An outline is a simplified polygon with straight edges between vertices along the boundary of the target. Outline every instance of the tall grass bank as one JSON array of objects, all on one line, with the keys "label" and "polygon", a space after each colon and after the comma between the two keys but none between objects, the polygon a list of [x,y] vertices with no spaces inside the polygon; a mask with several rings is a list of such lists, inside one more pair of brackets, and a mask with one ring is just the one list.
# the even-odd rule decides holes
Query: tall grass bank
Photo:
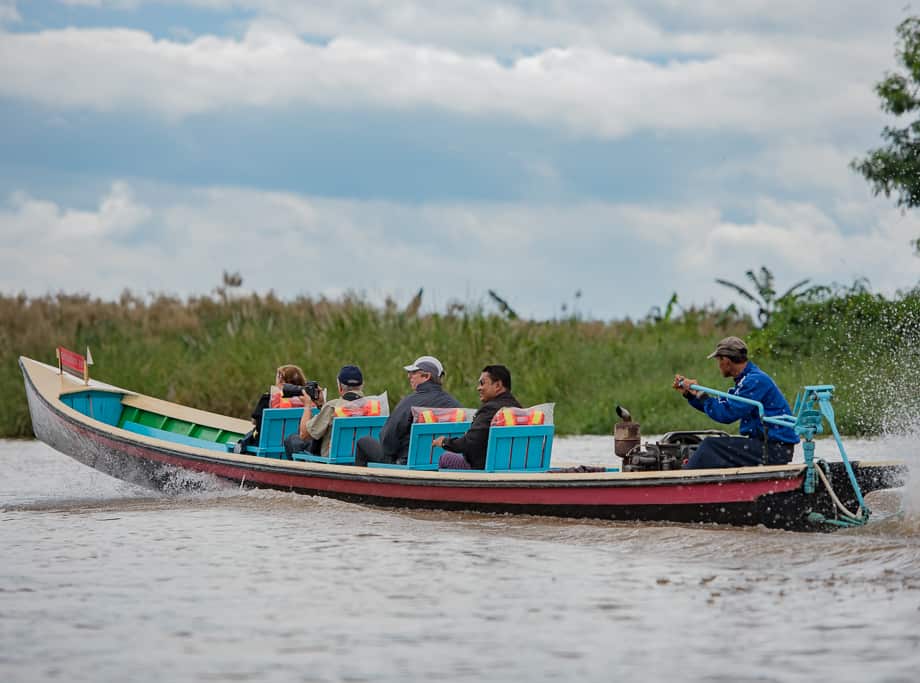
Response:
[{"label": "tall grass bank", "polygon": [[247,418],[255,399],[273,380],[277,365],[294,362],[332,391],[338,367],[347,363],[361,366],[370,392],[388,391],[393,402],[410,390],[401,367],[423,353],[439,356],[447,370],[446,387],[467,406],[478,405],[475,383],[482,365],[502,362],[512,370],[515,395],[525,404],[555,401],[557,431],[563,434],[610,434],[617,404],[627,406],[648,434],[681,428],[708,428],[714,425],[669,388],[675,372],[694,376],[711,387],[729,386],[706,356],[719,338],[731,334],[748,338],[753,360],[774,376],[791,401],[797,388],[806,383],[833,383],[839,387],[838,421],[847,433],[875,434],[920,416],[920,324],[920,289],[887,300],[860,290],[826,291],[778,309],[767,328],[756,329],[749,317],[710,308],[686,310],[676,317],[604,322],[572,318],[533,322],[456,305],[447,313],[420,314],[391,306],[376,308],[359,299],[282,301],[270,295],[234,298],[219,290],[217,296],[181,300],[164,296],[139,297],[126,293],[115,303],[72,294],[41,297],[0,296],[0,437],[30,437],[31,429],[17,358],[23,354],[53,364],[56,345],[93,352],[93,376],[122,387],[220,413]]}]

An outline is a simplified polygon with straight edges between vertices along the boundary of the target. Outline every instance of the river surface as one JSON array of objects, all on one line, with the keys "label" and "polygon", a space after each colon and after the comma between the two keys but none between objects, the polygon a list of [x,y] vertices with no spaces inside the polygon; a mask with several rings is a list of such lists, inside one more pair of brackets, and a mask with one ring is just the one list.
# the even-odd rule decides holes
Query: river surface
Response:
[{"label": "river surface", "polygon": [[[868,527],[829,534],[796,533],[754,528],[547,519],[535,517],[381,509],[297,494],[237,489],[213,481],[197,492],[158,493],[116,481],[34,441],[0,441],[0,682],[37,681],[725,681],[883,681],[917,683],[920,674],[920,476],[903,490],[869,495],[873,518]],[[553,461],[614,464],[611,437],[557,438]],[[904,458],[920,470],[920,450],[914,437],[851,442],[850,457],[867,459]],[[821,442],[818,453],[829,454],[830,442]]]}]

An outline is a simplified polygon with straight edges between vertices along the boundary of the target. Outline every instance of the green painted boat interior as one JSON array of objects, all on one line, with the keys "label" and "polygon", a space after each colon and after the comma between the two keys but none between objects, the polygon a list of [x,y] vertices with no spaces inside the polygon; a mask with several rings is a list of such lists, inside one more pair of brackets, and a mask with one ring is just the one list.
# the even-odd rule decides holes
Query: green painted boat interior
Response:
[{"label": "green painted boat interior", "polygon": [[174,434],[221,444],[235,442],[244,437],[241,433],[174,418],[132,406],[122,405],[122,394],[90,390],[61,395],[62,402],[81,413],[106,424],[124,428],[126,423],[135,423]]}]

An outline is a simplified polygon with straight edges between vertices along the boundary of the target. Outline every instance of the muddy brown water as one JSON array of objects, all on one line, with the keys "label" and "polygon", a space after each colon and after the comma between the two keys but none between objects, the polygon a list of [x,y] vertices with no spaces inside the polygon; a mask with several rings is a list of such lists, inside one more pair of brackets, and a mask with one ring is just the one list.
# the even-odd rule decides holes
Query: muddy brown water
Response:
[{"label": "muddy brown water", "polygon": [[[204,491],[159,493],[120,483],[34,441],[0,441],[0,681],[570,681],[920,681],[920,481],[898,491],[870,495],[873,518],[868,527],[829,534],[805,534],[754,528],[612,522],[383,509],[294,494],[240,489],[205,480]],[[612,437],[557,438],[553,461],[614,464]],[[920,452],[911,438],[893,438],[851,443],[851,458],[880,459],[896,455],[920,466]]]}]

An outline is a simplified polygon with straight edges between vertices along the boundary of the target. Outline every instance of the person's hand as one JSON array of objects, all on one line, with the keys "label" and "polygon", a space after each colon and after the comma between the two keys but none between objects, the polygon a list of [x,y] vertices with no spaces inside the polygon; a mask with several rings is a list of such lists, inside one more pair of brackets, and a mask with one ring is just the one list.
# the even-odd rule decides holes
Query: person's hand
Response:
[{"label": "person's hand", "polygon": [[443,448],[444,443],[446,439],[444,439],[446,438],[442,436],[436,438],[431,442],[434,446]]},{"label": "person's hand", "polygon": [[696,384],[697,380],[688,378],[682,375],[676,374],[672,386],[674,389],[686,395],[688,392],[691,385]]},{"label": "person's hand", "polygon": [[310,395],[303,389],[302,393],[304,405],[305,408],[310,409],[317,406]]},{"label": "person's hand", "polygon": [[690,389],[691,385],[697,385],[699,380],[688,378],[679,374],[676,375],[672,386],[676,390],[680,391],[684,396],[691,396],[700,397],[702,392],[696,391]]}]

